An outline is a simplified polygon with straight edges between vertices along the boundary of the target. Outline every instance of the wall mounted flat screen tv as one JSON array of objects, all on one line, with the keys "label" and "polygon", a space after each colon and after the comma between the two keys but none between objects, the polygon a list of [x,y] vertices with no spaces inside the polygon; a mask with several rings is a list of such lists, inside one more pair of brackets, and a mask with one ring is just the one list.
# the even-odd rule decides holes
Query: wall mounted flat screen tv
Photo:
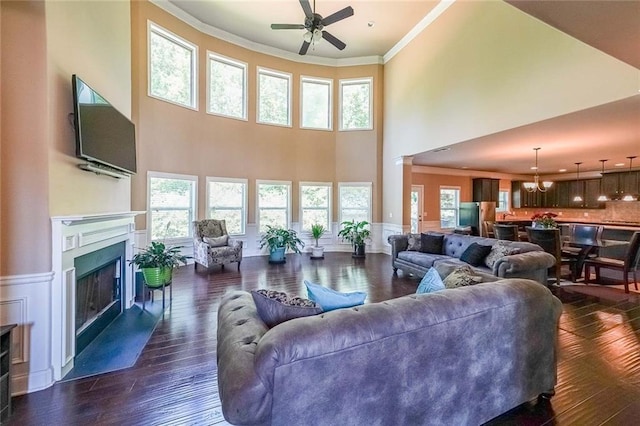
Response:
[{"label": "wall mounted flat screen tv", "polygon": [[76,75],[72,75],[72,79],[76,141],[76,156],[86,160],[90,163],[106,166],[127,174],[136,174],[136,160],[135,127],[131,121]]}]

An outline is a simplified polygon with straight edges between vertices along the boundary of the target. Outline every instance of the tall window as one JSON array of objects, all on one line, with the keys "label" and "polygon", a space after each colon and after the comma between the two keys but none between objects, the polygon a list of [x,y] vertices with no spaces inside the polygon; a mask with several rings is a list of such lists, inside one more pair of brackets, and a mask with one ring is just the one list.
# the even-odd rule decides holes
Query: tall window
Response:
[{"label": "tall window", "polygon": [[496,209],[496,211],[509,211],[509,191],[507,190],[500,190],[499,192],[498,205]]},{"label": "tall window", "polygon": [[444,187],[440,187],[440,214],[441,228],[445,229],[450,228],[455,228],[459,222],[458,218],[460,198],[460,188]]},{"label": "tall window", "polygon": [[208,65],[209,69],[208,76],[208,105],[207,112],[219,115],[246,120],[247,116],[247,64],[240,62],[209,52],[208,57]]},{"label": "tall window", "polygon": [[228,233],[234,235],[240,235],[245,234],[247,199],[247,179],[236,179],[207,177],[207,217],[209,218],[225,220]]},{"label": "tall window", "polygon": [[310,232],[312,224],[321,224],[329,231],[331,223],[331,193],[332,183],[300,183],[300,220],[302,224],[302,231]]},{"label": "tall window", "polygon": [[369,130],[373,128],[372,121],[373,107],[372,78],[358,79],[340,80],[340,130]]},{"label": "tall window", "polygon": [[257,181],[257,219],[259,232],[266,232],[266,225],[288,228],[290,223],[291,186],[291,182],[273,181]]},{"label": "tall window", "polygon": [[308,77],[301,77],[301,128],[332,130],[332,80]]},{"label": "tall window", "polygon": [[371,222],[372,200],[372,187],[371,183],[339,183],[339,219],[340,223],[347,221],[355,220],[356,222],[365,221]]},{"label": "tall window", "polygon": [[154,97],[193,109],[197,108],[196,72],[197,68],[197,46],[160,27],[153,23],[148,22],[148,55],[149,85],[148,92],[150,96]]},{"label": "tall window", "polygon": [[148,218],[150,222],[147,227],[149,231],[151,240],[176,239],[192,237],[191,222],[196,219],[197,201],[197,176],[178,175],[154,172],[148,172]]},{"label": "tall window", "polygon": [[257,119],[258,123],[287,126],[291,126],[291,112],[290,108],[291,100],[291,74],[274,71],[262,68],[258,68],[258,111]]}]

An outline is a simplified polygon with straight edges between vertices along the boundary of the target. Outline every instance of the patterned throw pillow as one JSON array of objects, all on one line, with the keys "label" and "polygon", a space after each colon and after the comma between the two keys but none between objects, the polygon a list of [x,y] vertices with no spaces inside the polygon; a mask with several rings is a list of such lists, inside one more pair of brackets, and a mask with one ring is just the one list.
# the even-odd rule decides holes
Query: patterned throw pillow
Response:
[{"label": "patterned throw pillow", "polygon": [[408,245],[407,250],[410,251],[421,251],[421,235],[419,234],[408,234]]},{"label": "patterned throw pillow", "polygon": [[498,241],[492,246],[491,250],[484,260],[485,265],[491,269],[492,269],[497,260],[505,256],[516,254],[521,251],[517,248],[511,247],[510,243],[505,241]]},{"label": "patterned throw pillow", "polygon": [[444,284],[436,268],[431,267],[427,272],[421,281],[417,289],[416,294],[430,293],[441,290],[445,288]]},{"label": "patterned throw pillow", "polygon": [[456,268],[443,280],[446,289],[455,288],[472,285],[479,283],[483,280],[481,276],[475,274],[475,273],[470,266],[465,265]]},{"label": "patterned throw pillow", "polygon": [[252,292],[251,293],[259,315],[263,322],[270,328],[289,320],[300,317],[315,315],[322,312],[322,308],[317,305],[313,301],[298,297],[288,297],[286,293],[273,290],[260,289]]}]

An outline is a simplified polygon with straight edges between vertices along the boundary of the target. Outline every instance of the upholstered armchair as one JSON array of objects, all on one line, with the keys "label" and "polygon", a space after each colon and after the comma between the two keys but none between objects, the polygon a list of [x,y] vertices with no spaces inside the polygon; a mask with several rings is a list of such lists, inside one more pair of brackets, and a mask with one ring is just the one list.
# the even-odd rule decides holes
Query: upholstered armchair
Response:
[{"label": "upholstered armchair", "polygon": [[221,265],[222,269],[226,263],[237,262],[239,271],[242,257],[243,242],[236,239],[230,238],[227,232],[225,220],[206,219],[199,221],[193,221],[194,253],[194,265],[196,269],[198,264],[208,268],[215,265]]}]

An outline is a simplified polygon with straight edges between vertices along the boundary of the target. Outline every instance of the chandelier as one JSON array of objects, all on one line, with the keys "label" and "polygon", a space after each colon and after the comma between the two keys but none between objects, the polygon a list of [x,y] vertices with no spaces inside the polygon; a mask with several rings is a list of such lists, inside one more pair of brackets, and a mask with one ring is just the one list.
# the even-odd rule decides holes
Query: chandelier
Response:
[{"label": "chandelier", "polygon": [[533,182],[524,182],[523,186],[527,192],[535,192],[537,191],[542,192],[546,192],[554,183],[550,181],[542,181],[542,186],[540,185],[538,171],[538,151],[542,148],[536,147],[538,148],[533,148],[535,152],[535,173]]}]

